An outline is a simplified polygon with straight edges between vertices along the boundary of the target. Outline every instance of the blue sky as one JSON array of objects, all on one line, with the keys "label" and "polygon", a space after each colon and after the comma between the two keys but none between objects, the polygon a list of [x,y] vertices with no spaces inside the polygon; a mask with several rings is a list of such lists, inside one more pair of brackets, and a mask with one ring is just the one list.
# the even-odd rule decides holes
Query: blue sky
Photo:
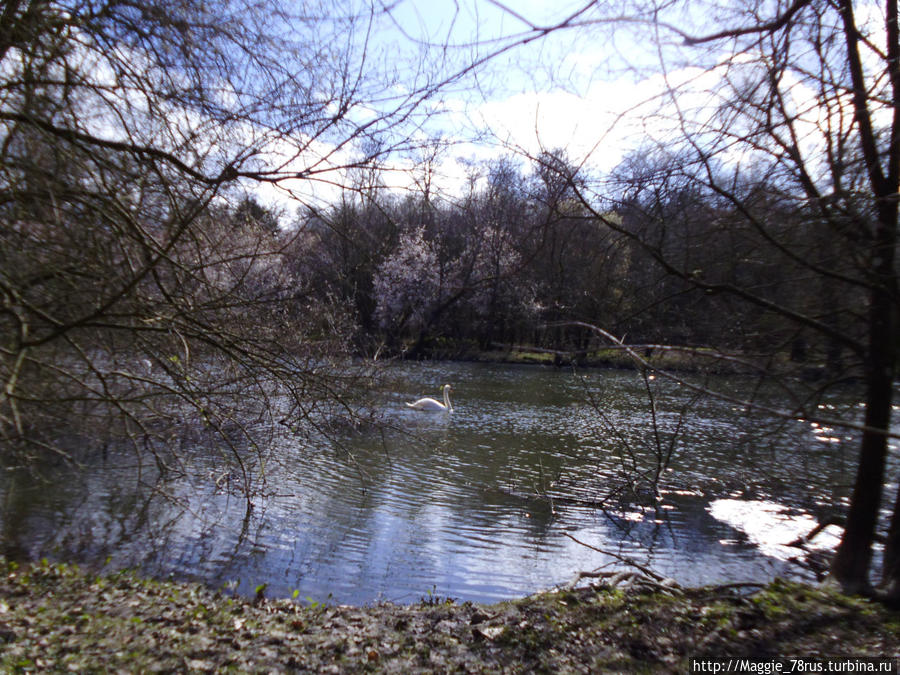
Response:
[{"label": "blue sky", "polygon": [[[496,53],[458,82],[444,88],[427,106],[440,112],[419,136],[440,135],[460,142],[440,155],[438,175],[445,190],[458,191],[465,179],[465,162],[516,152],[534,156],[544,149],[565,147],[571,156],[601,170],[611,169],[633,143],[625,138],[634,136],[633,118],[625,113],[650,97],[648,87],[629,67],[629,60],[620,58],[626,43],[637,58],[625,30],[603,36],[608,31],[585,29],[557,31],[519,46],[521,39],[535,36],[531,26],[554,25],[583,6],[585,1],[554,3],[531,0],[508,3],[508,10],[489,0],[403,0],[391,5],[377,21],[371,42],[375,52],[383,50],[410,83],[418,68],[441,69],[444,76],[464,69],[468,64]],[[394,177],[398,185],[409,183],[401,171],[409,165],[399,162]],[[479,142],[465,142],[480,133]]]},{"label": "blue sky", "polygon": [[[618,5],[595,6],[580,18],[595,21],[603,11],[607,19],[577,28],[558,30],[536,40],[504,50],[532,34],[532,26],[553,26],[587,4],[586,0],[551,2],[535,0],[510,0],[504,5],[492,0],[381,0],[383,12],[376,20],[370,43],[375,62],[396,68],[401,83],[395,87],[402,96],[404,86],[414,88],[423,81],[418,71],[445,76],[498,51],[462,80],[442,89],[426,106],[439,112],[416,137],[423,139],[435,134],[458,142],[440,153],[435,164],[437,184],[449,193],[461,191],[469,163],[511,153],[534,157],[543,149],[565,148],[570,159],[596,174],[614,169],[628,152],[654,141],[662,147],[681,135],[681,124],[700,128],[708,120],[724,80],[725,68],[703,68],[698,59],[738,63],[723,44],[722,51],[694,51],[681,61],[681,37],[674,33],[654,34],[654,24],[615,17]],[[814,129],[819,121],[816,93],[798,82],[791,90],[799,108],[809,111],[809,147],[821,142]],[[399,188],[411,185],[411,160],[396,157],[389,183]],[[682,14],[677,17],[690,32],[706,33],[715,15],[693,17]],[[655,44],[661,37],[671,64],[663,77]],[[680,88],[680,106],[677,114],[662,94],[670,87]],[[725,23],[744,21],[739,6],[722,3],[722,11],[731,14]],[[327,201],[334,198],[335,190],[320,190],[317,196]],[[740,155],[724,156],[725,161],[741,161]],[[857,11],[862,20],[865,3]],[[353,114],[366,115],[363,108]]]},{"label": "blue sky", "polygon": [[[522,45],[522,39],[535,36],[532,26],[553,26],[585,6],[585,0],[552,3],[538,0],[511,1],[502,6],[490,0],[402,0],[390,4],[384,0],[369,39],[369,59],[373,65],[397,68],[399,80],[412,88],[423,82],[419,69],[445,78],[490,55],[478,68],[444,89],[425,105],[439,112],[417,136],[424,139],[435,134],[458,142],[438,156],[436,178],[439,186],[448,193],[458,193],[464,186],[468,164],[510,153],[534,157],[544,149],[564,148],[572,159],[593,171],[609,171],[650,132],[645,114],[664,83],[650,67],[656,56],[634,40],[634,24],[605,24],[555,31]],[[389,174],[388,182],[399,188],[411,185],[410,161],[394,158],[395,171]],[[337,196],[334,187],[314,186],[317,199],[328,201]],[[291,187],[308,199],[308,187],[297,182]],[[363,121],[368,110],[361,108],[350,114]],[[671,76],[682,80],[693,76],[676,73]],[[404,94],[404,84],[396,85],[397,95]],[[597,16],[586,12],[585,20]]]}]

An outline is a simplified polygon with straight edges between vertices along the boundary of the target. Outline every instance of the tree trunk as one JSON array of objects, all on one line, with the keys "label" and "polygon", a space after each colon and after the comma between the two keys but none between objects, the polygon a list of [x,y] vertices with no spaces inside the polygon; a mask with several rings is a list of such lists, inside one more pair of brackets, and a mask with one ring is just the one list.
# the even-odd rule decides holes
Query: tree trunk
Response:
[{"label": "tree trunk", "polygon": [[[832,565],[831,575],[845,590],[855,592],[869,590],[868,572],[882,495],[888,432],[890,425],[895,353],[894,307],[897,294],[897,282],[894,262],[897,239],[898,196],[897,189],[900,182],[900,113],[895,105],[900,101],[900,47],[897,0],[886,1],[887,65],[895,107],[888,153],[880,149],[869,106],[868,91],[859,50],[860,35],[856,27],[852,0],[842,0],[838,3],[847,47],[847,63],[853,86],[853,104],[860,145],[877,212],[871,247],[871,293],[868,324],[868,349],[866,363],[866,416],[858,471],[844,535]],[[868,230],[862,222],[861,232]]]},{"label": "tree trunk", "polygon": [[893,605],[900,605],[900,485],[898,491],[895,503],[885,548],[882,581],[882,589],[886,599]]},{"label": "tree trunk", "polygon": [[[898,210],[898,186],[900,186],[900,109],[900,38],[900,20],[897,0],[889,0],[886,5],[887,56],[890,62],[891,86],[893,95],[894,115],[891,131],[891,140],[888,156],[887,190],[884,194],[885,201],[882,209],[888,220],[882,222],[889,227],[893,238],[881,244],[891,246],[888,256],[893,269],[896,242]],[[885,552],[882,585],[889,601],[900,603],[900,487],[898,492],[890,525]],[[896,274],[891,277],[892,285],[888,286],[894,298],[897,298]],[[891,339],[891,349],[896,345],[896,339]]]},{"label": "tree trunk", "polygon": [[866,406],[866,426],[874,428],[864,431],[856,480],[843,536],[832,565],[831,576],[845,592],[854,593],[867,592],[871,590],[868,577],[878,513],[881,502],[887,444],[887,436],[875,429],[886,429],[890,416],[892,388],[891,378],[869,376]]},{"label": "tree trunk", "polygon": [[880,208],[873,250],[874,281],[869,310],[868,330],[869,334],[868,355],[866,366],[866,399],[865,430],[863,434],[858,470],[844,534],[831,567],[831,576],[848,593],[870,592],[869,572],[874,538],[882,496],[887,448],[887,432],[890,428],[895,353],[894,306],[894,258],[897,212],[896,203],[890,200]]}]

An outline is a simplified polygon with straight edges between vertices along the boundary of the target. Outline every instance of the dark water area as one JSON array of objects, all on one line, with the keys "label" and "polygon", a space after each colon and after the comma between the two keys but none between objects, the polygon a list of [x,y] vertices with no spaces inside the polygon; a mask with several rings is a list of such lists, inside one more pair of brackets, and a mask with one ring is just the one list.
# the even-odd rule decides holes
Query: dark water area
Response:
[{"label": "dark water area", "polygon": [[[776,576],[808,578],[810,573],[788,561],[792,550],[782,545],[847,499],[854,474],[857,441],[852,433],[825,425],[749,414],[733,402],[697,397],[693,390],[663,381],[651,381],[656,424],[646,384],[636,372],[449,363],[388,365],[374,405],[382,423],[309,438],[278,426],[259,460],[247,465],[250,483],[227,464],[227,449],[197,443],[185,450],[178,470],[160,478],[152,459],[113,451],[77,473],[63,469],[41,482],[13,472],[0,477],[0,534],[7,555],[73,560],[99,570],[133,567],[153,576],[195,580],[250,596],[264,583],[267,596],[358,604],[384,600],[405,603],[433,596],[485,602],[520,596],[567,582],[579,571],[620,568],[622,554],[686,585],[726,582],[765,582]],[[752,396],[777,408],[792,405],[783,393],[760,391],[752,380],[717,378],[704,384],[737,396]],[[403,404],[425,394],[437,398],[443,383],[452,383],[454,413],[422,413]],[[824,418],[860,410],[852,391],[846,389],[814,404]],[[661,475],[659,496],[648,489],[660,451],[671,463]],[[890,477],[898,476],[898,445],[892,442]],[[580,545],[575,539],[615,555]]]}]

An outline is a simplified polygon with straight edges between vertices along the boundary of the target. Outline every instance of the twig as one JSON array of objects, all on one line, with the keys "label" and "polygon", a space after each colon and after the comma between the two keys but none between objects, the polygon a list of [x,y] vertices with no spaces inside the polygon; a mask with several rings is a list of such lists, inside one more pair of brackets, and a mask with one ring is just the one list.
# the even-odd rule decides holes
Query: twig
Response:
[{"label": "twig", "polygon": [[648,567],[637,562],[627,556],[599,548],[578,539],[569,533],[564,533],[565,536],[577,543],[590,549],[611,557],[640,571],[643,575],[664,586],[678,588],[677,584],[657,573]]},{"label": "twig", "polygon": [[803,548],[807,544],[828,526],[833,525],[837,525],[843,528],[846,524],[845,519],[837,517],[831,517],[821,522],[817,525],[808,533],[797,538],[788,544],[788,546]]}]

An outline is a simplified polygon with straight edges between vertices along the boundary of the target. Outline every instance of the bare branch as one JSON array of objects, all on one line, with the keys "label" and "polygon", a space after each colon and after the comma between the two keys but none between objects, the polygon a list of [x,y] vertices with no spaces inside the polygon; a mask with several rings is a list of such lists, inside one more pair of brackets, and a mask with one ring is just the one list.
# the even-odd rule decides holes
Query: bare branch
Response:
[{"label": "bare branch", "polygon": [[705,36],[692,36],[682,33],[686,45],[698,45],[711,42],[748,35],[763,34],[777,31],[788,25],[796,14],[809,4],[812,0],[796,0],[781,14],[770,21],[756,25],[739,28],[730,28]]}]

